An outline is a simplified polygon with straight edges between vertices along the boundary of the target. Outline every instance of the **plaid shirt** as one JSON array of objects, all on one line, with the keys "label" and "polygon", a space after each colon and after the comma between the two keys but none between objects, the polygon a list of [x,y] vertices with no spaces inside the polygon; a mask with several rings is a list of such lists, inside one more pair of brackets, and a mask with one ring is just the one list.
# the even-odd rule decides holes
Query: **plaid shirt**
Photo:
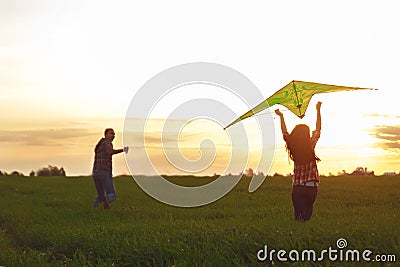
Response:
[{"label": "plaid shirt", "polygon": [[98,143],[96,146],[95,151],[95,156],[93,170],[112,171],[112,154],[109,154],[108,151],[112,150],[113,146],[111,142],[107,139],[106,138],[102,138]]},{"label": "plaid shirt", "polygon": [[[294,174],[292,180],[293,184],[303,184],[306,182],[310,181],[314,181],[319,182],[319,175],[316,160],[314,160],[302,165],[299,165],[295,163],[294,168]],[[316,143],[318,142],[320,135],[320,130],[316,130],[312,132],[311,141],[312,148],[315,149]],[[289,135],[287,132],[283,135],[284,137],[285,142],[286,140]]]}]

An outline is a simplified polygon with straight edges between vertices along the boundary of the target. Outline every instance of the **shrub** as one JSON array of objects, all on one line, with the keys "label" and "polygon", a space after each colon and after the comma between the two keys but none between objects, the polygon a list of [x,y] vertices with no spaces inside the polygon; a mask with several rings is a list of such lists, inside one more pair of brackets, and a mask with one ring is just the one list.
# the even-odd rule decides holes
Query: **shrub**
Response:
[{"label": "shrub", "polygon": [[37,176],[66,176],[66,173],[63,167],[62,167],[59,169],[58,167],[50,165],[47,166],[49,167],[44,167],[40,169],[36,172],[37,174]]}]

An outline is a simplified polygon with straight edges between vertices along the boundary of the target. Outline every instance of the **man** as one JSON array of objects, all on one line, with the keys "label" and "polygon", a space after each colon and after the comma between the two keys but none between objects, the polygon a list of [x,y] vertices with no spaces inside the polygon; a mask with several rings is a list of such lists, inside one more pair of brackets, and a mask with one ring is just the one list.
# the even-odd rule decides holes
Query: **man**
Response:
[{"label": "man", "polygon": [[98,195],[94,203],[94,207],[97,207],[99,203],[103,203],[104,209],[109,209],[110,206],[109,203],[115,200],[116,196],[115,192],[114,183],[112,176],[112,156],[123,152],[127,153],[129,148],[125,147],[121,149],[114,150],[112,143],[115,137],[115,131],[111,128],[107,128],[104,133],[105,137],[100,140],[97,144],[95,148],[95,156],[93,168],[93,178],[96,189]]}]

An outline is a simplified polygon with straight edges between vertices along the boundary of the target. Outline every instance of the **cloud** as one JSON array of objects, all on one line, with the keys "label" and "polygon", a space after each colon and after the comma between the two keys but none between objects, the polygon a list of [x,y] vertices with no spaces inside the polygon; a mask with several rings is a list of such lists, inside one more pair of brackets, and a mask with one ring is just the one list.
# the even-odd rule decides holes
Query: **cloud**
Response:
[{"label": "cloud", "polygon": [[67,140],[74,138],[79,138],[98,135],[98,134],[83,129],[67,128],[62,129],[49,129],[31,130],[9,131],[0,131],[0,143],[17,144],[36,146],[48,146],[59,145]]},{"label": "cloud", "polygon": [[369,114],[364,114],[364,117],[379,117],[386,118],[390,117],[389,115],[376,113],[373,113]]},{"label": "cloud", "polygon": [[381,139],[392,141],[400,141],[400,126],[379,126],[374,128],[375,137]]},{"label": "cloud", "polygon": [[386,150],[400,150],[400,143],[398,142],[379,142],[381,143],[377,143],[376,142],[375,147],[382,148]]},{"label": "cloud", "polygon": [[383,149],[386,150],[398,150],[400,153],[400,125],[394,126],[390,126],[385,125],[381,126],[376,126],[376,127],[372,129],[372,136],[381,141],[377,142],[374,146],[374,147],[378,147]]}]

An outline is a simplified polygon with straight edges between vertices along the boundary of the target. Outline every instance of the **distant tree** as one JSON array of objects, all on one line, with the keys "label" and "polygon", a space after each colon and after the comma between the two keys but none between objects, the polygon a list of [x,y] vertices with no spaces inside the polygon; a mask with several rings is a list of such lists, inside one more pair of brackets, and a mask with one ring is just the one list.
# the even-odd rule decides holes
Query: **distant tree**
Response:
[{"label": "distant tree", "polygon": [[47,166],[49,167],[44,167],[40,169],[36,172],[37,174],[37,176],[66,176],[66,173],[63,167],[62,167],[59,169],[58,167],[50,165]]},{"label": "distant tree", "polygon": [[252,168],[248,168],[250,169],[246,170],[246,172],[245,176],[248,177],[253,177],[254,173],[253,169]]},{"label": "distant tree", "polygon": [[61,167],[59,171],[60,171],[60,176],[66,176],[66,173],[63,167]]},{"label": "distant tree", "polygon": [[5,175],[1,172],[3,171],[0,171],[0,176],[1,176]]},{"label": "distant tree", "polygon": [[35,171],[31,170],[31,172],[29,174],[30,178],[31,177],[35,176]]},{"label": "distant tree", "polygon": [[10,175],[13,176],[24,176],[23,173],[21,173],[17,171],[13,171]]},{"label": "distant tree", "polygon": [[36,172],[38,176],[50,176],[50,171],[48,167],[44,167],[40,169]]}]

